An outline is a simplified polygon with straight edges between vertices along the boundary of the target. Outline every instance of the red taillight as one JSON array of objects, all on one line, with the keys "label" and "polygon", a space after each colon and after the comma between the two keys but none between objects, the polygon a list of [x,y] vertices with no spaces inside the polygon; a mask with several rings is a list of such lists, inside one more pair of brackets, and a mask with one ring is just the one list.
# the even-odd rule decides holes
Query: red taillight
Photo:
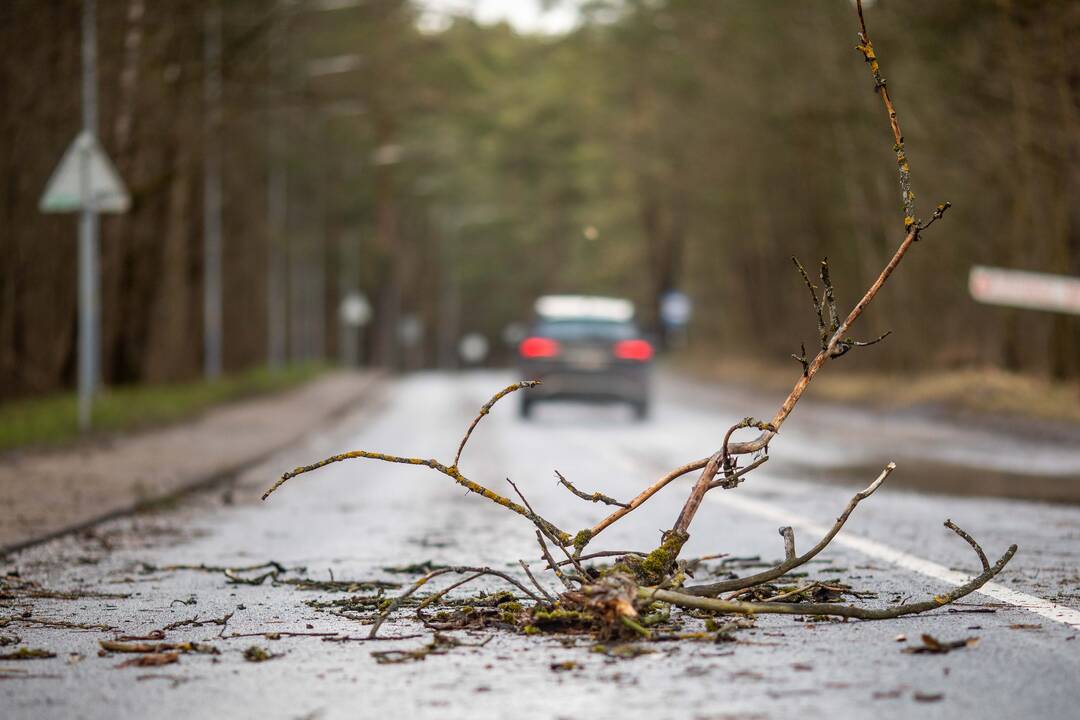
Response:
[{"label": "red taillight", "polygon": [[614,355],[619,359],[639,361],[646,361],[652,358],[654,353],[653,348],[649,342],[639,339],[621,341],[615,344],[614,349]]},{"label": "red taillight", "polygon": [[557,356],[561,350],[558,342],[549,338],[539,337],[528,337],[521,342],[519,346],[520,355],[525,358],[548,358]]}]

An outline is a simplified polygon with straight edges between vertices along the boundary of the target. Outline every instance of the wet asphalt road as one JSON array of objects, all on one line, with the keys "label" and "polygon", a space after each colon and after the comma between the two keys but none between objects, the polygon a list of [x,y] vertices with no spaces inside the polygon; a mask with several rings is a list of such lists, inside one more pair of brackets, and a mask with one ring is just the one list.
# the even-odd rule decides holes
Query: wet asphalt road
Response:
[{"label": "wet asphalt road", "polygon": [[[736,491],[711,493],[696,521],[685,557],[722,552],[771,560],[783,555],[778,525],[794,524],[798,548],[817,541],[816,526],[828,526],[850,498],[890,459],[900,466],[881,489],[859,507],[836,543],[808,567],[811,578],[835,578],[878,595],[867,604],[918,598],[947,589],[949,568],[970,574],[978,565],[969,548],[940,525],[949,516],[975,536],[993,558],[1015,541],[1021,550],[1000,578],[995,595],[973,594],[954,610],[881,622],[809,623],[794,617],[763,617],[728,643],[659,643],[643,656],[617,660],[592,651],[589,641],[567,648],[559,639],[488,632],[456,635],[481,647],[461,647],[416,663],[377,665],[371,651],[422,646],[427,636],[377,644],[326,642],[315,636],[221,639],[220,634],[300,631],[365,635],[366,625],[308,607],[303,601],[343,596],[282,586],[229,585],[220,573],[146,570],[173,564],[248,565],[273,560],[320,578],[403,581],[382,567],[410,563],[485,564],[515,572],[517,558],[536,558],[530,524],[426,469],[354,460],[294,479],[264,504],[256,498],[281,470],[346,449],[361,448],[449,460],[475,409],[513,377],[503,372],[451,375],[421,374],[397,380],[345,419],[221,488],[9,556],[2,567],[49,588],[131,594],[126,598],[0,600],[0,615],[107,624],[133,636],[191,617],[206,620],[234,613],[225,630],[214,624],[170,630],[167,639],[213,642],[221,655],[182,655],[179,663],[155,668],[116,668],[125,656],[98,657],[98,641],[117,633],[42,627],[17,619],[0,630],[21,645],[56,652],[54,660],[0,661],[0,718],[256,717],[681,718],[897,717],[1072,717],[1080,697],[1080,506],[953,495],[921,489],[978,491],[978,485],[954,479],[990,473],[1011,483],[1080,483],[1080,445],[1062,440],[1026,441],[915,416],[894,417],[810,404],[799,407],[772,446],[772,459]],[[746,415],[770,416],[776,399],[663,377],[652,421],[638,425],[622,407],[542,406],[529,424],[517,419],[512,397],[481,423],[460,464],[467,476],[503,492],[512,477],[540,513],[571,530],[591,525],[604,509],[576,500],[553,482],[556,467],[581,488],[627,499],[669,468],[711,453],[728,425]],[[594,542],[596,548],[651,549],[679,511],[691,479],[670,486]],[[946,641],[978,636],[979,644],[942,655],[903,653],[923,632]],[[281,656],[264,663],[245,662],[242,652],[253,643]],[[408,615],[383,627],[385,636],[421,632]],[[918,469],[918,482],[903,482],[908,464]],[[554,671],[552,663],[576,661],[572,670]]]}]

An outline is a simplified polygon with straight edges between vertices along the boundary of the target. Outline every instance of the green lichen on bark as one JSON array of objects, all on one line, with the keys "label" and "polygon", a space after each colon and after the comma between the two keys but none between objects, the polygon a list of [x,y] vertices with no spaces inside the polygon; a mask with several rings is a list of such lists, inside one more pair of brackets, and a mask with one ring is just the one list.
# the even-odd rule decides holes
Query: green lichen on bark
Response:
[{"label": "green lichen on bark", "polygon": [[593,536],[593,531],[589,529],[585,529],[578,532],[573,539],[573,545],[576,551],[580,553],[591,540]]},{"label": "green lichen on bark", "polygon": [[674,573],[678,556],[689,536],[686,532],[672,531],[665,533],[662,544],[643,558],[631,555],[624,557],[607,571],[605,575],[617,572],[629,574],[641,585],[658,585],[669,579]]}]

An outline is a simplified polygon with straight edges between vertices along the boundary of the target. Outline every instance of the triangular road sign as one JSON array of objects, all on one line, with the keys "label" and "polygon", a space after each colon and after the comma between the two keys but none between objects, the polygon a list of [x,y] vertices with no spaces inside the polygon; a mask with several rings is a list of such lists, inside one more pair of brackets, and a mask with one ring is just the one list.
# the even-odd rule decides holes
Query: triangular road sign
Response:
[{"label": "triangular road sign", "polygon": [[63,213],[88,209],[104,213],[124,213],[130,208],[130,197],[117,172],[94,135],[84,129],[69,147],[51,177],[39,204],[39,209],[45,213]]}]

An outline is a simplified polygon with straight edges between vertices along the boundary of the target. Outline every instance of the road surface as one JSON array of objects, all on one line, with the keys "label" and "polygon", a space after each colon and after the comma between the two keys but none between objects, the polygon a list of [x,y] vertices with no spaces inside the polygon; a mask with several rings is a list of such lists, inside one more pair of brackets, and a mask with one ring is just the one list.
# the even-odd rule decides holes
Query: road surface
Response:
[{"label": "road surface", "polygon": [[[161,569],[171,565],[246,566],[273,560],[315,578],[409,582],[413,576],[390,573],[385,567],[425,562],[482,565],[517,573],[517,558],[537,558],[530,524],[424,468],[346,461],[294,479],[263,504],[257,498],[282,470],[355,447],[450,461],[464,428],[486,398],[514,378],[503,372],[458,374],[416,374],[388,383],[379,395],[339,421],[220,488],[8,556],[2,569],[48,589],[129,595],[62,599],[13,593],[2,599],[0,636],[19,639],[0,653],[23,647],[51,650],[55,659],[0,661],[0,716],[5,718],[258,717],[275,718],[575,718],[624,717],[672,718],[909,717],[1069,717],[1080,700],[1080,505],[979,497],[979,477],[993,477],[995,495],[1025,485],[1068,488],[1080,482],[1080,445],[1062,437],[1016,437],[913,415],[897,417],[809,403],[799,407],[772,446],[772,459],[735,491],[712,491],[695,523],[684,557],[720,553],[773,560],[784,554],[777,526],[793,525],[800,549],[813,544],[852,496],[891,459],[900,466],[876,495],[861,504],[839,537],[809,568],[810,578],[835,578],[876,595],[868,604],[920,598],[946,590],[978,567],[971,550],[941,525],[949,517],[973,534],[994,558],[1013,542],[1021,548],[998,582],[949,610],[882,622],[810,622],[795,616],[766,616],[725,643],[678,642],[650,644],[650,653],[624,660],[593,651],[593,641],[489,631],[452,633],[470,644],[412,663],[378,664],[371,652],[422,647],[431,635],[377,643],[325,641],[321,636],[249,637],[254,633],[326,633],[362,637],[368,626],[304,603],[349,596],[293,586],[230,584],[220,572]],[[654,417],[640,424],[622,407],[542,406],[531,423],[519,419],[511,396],[480,424],[460,464],[465,474],[502,492],[512,477],[540,513],[571,530],[592,525],[604,509],[573,498],[553,481],[556,468],[582,488],[625,500],[670,468],[713,452],[727,425],[746,415],[770,417],[776,398],[663,376],[658,383]],[[219,648],[219,655],[186,654],[164,667],[118,667],[129,655],[98,656],[98,640],[149,632],[183,620],[207,621],[232,613],[227,624],[185,625],[167,633],[168,641],[202,641]],[[598,548],[651,549],[682,507],[691,477],[670,486],[595,541]],[[905,653],[924,632],[944,641],[979,638],[976,644],[944,654]],[[424,631],[407,613],[384,626],[383,635],[408,635]],[[267,662],[246,662],[243,652],[254,643],[278,656]],[[42,625],[56,620],[115,627],[109,632]]]}]

